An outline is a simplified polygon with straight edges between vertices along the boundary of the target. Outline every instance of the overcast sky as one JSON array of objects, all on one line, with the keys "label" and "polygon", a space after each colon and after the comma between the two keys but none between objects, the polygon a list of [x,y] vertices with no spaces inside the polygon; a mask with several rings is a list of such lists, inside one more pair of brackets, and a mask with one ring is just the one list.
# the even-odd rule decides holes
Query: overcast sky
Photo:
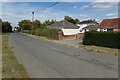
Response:
[{"label": "overcast sky", "polygon": [[58,20],[58,21],[63,19],[65,15],[66,16],[71,16],[71,17],[80,19],[80,21],[86,20],[89,19],[98,19],[96,20],[101,21],[103,19],[116,18],[118,14],[118,3],[116,1],[118,0],[111,0],[111,2],[96,2],[100,0],[89,2],[78,2],[74,0],[72,0],[72,2],[65,0],[59,0],[57,4],[51,7],[49,7],[57,2],[31,2],[33,1],[25,2],[18,2],[14,0],[10,0],[13,2],[11,2],[8,0],[4,0],[4,2],[2,2],[2,12],[0,11],[1,16],[2,14],[2,18],[4,21],[8,21],[12,23],[12,26],[17,26],[18,22],[19,21],[25,19],[31,20],[32,16],[32,11],[36,12],[35,13],[35,19],[37,19],[41,21],[42,22],[49,19],[50,20],[55,19],[53,20]]}]

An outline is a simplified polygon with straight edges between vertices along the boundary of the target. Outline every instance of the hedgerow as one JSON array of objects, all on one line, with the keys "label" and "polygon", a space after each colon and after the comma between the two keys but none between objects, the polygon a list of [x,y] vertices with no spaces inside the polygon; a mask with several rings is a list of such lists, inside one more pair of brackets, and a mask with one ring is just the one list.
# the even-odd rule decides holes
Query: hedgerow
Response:
[{"label": "hedgerow", "polygon": [[88,31],[90,32],[86,32],[84,37],[83,40],[83,44],[86,45],[91,45],[100,46],[112,48],[119,48],[120,50],[120,32],[102,32],[92,31]]},{"label": "hedgerow", "polygon": [[28,31],[24,31],[24,33],[26,33],[38,36],[42,36],[46,37],[50,39],[53,39],[58,40],[58,32],[62,31],[59,29],[53,29],[41,28],[37,28],[39,29]]}]

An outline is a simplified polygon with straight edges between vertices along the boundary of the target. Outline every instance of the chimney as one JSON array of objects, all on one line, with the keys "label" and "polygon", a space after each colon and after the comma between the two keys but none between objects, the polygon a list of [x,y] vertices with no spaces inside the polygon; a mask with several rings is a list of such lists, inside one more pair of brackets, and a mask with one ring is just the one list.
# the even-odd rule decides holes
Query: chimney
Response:
[{"label": "chimney", "polygon": [[94,22],[97,22],[95,21],[97,20],[93,19]]}]

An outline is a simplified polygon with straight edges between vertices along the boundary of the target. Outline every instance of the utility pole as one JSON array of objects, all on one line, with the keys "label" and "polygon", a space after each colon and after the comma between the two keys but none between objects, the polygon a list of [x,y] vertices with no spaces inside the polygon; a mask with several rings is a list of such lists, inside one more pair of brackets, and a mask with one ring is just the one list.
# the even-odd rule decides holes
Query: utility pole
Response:
[{"label": "utility pole", "polygon": [[34,19],[34,12],[32,12],[32,31],[33,29],[34,25],[33,27],[34,23],[33,25]]}]

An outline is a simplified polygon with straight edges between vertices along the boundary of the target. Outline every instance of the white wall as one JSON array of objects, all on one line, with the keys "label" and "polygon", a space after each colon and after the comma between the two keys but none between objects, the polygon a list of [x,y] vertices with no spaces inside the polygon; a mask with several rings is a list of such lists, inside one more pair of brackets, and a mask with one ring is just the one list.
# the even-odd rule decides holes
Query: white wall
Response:
[{"label": "white wall", "polygon": [[[86,31],[82,29],[86,27],[88,26],[88,24],[84,24],[80,25],[78,24],[76,25],[80,27],[79,30],[79,33],[83,33]],[[81,30],[83,31],[81,32],[80,32]]]},{"label": "white wall", "polygon": [[60,29],[62,30],[64,35],[74,35],[79,33],[79,29]]},{"label": "white wall", "polygon": [[103,31],[107,32],[107,29],[103,29]]},{"label": "white wall", "polygon": [[87,24],[82,24],[84,25],[81,25],[79,29],[82,29],[88,26]]},{"label": "white wall", "polygon": [[98,31],[100,31],[99,27],[97,30]]}]

